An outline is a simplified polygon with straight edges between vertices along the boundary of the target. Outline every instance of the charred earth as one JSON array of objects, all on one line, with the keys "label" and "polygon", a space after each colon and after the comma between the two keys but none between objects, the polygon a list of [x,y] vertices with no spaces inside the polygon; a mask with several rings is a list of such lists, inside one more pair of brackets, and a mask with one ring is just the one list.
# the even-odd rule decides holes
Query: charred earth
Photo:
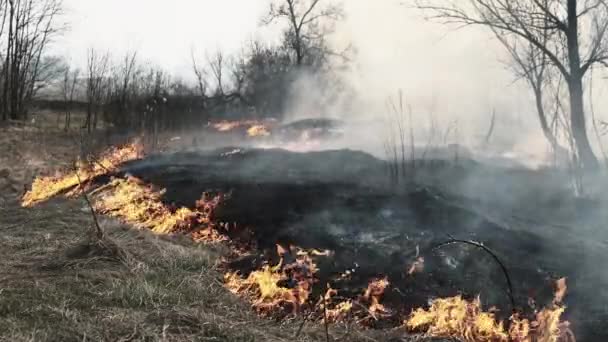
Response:
[{"label": "charred earth", "polygon": [[[399,185],[386,182],[386,163],[362,152],[346,150],[300,153],[276,149],[223,148],[207,152],[186,152],[151,156],[123,165],[122,171],[166,190],[161,201],[172,206],[192,206],[204,192],[229,194],[228,198],[217,208],[214,219],[235,226],[233,239],[250,244],[254,251],[229,262],[228,268],[246,276],[276,256],[276,245],[333,251],[330,255],[317,258],[318,280],[312,292],[319,296],[328,284],[345,296],[360,294],[372,279],[389,278],[390,285],[382,299],[387,311],[386,319],[370,324],[379,328],[396,326],[415,308],[427,306],[432,299],[462,294],[466,299],[480,296],[484,308],[496,307],[499,318],[508,318],[514,310],[529,313],[551,301],[555,279],[567,276],[569,287],[566,316],[581,341],[607,341],[608,293],[598,290],[606,288],[608,278],[599,266],[608,263],[608,236],[600,225],[606,221],[601,200],[582,200],[569,195],[565,175],[558,172],[494,168],[471,161],[418,163],[417,177]],[[507,276],[492,256],[477,246],[459,243],[434,248],[451,239],[479,242],[491,250],[507,270]],[[424,259],[424,268],[412,275],[409,269],[421,255]]]}]

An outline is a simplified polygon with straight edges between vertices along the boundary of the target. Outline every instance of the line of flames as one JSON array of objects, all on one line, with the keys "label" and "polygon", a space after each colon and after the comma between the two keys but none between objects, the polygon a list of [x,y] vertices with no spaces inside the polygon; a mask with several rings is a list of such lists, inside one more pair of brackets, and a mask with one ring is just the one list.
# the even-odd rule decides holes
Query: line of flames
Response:
[{"label": "line of flames", "polygon": [[226,120],[215,123],[211,126],[218,132],[229,132],[243,127],[247,127],[247,135],[250,137],[264,137],[272,135],[269,128],[266,124],[256,120],[227,121]]},{"label": "line of flames", "polygon": [[[232,292],[251,301],[254,308],[261,314],[270,315],[278,312],[296,314],[309,310],[323,309],[323,318],[331,322],[341,322],[354,318],[362,325],[390,316],[390,310],[380,303],[390,283],[388,278],[373,279],[363,293],[356,299],[340,298],[338,290],[328,288],[314,306],[315,298],[311,298],[313,286],[318,282],[316,275],[318,271],[314,258],[332,254],[328,251],[306,250],[295,247],[284,248],[277,246],[280,261],[276,266],[265,265],[243,278],[237,273],[229,272],[225,274],[225,285]],[[557,282],[557,290],[552,305],[538,312],[532,321],[512,315],[508,330],[503,322],[499,322],[493,313],[483,311],[480,299],[468,301],[459,296],[434,300],[428,309],[416,309],[403,323],[403,327],[412,332],[420,332],[435,337],[458,338],[466,342],[483,341],[545,342],[574,341],[567,322],[560,321],[565,308],[562,301],[566,291],[565,278]],[[193,208],[170,208],[161,201],[165,190],[158,190],[134,177],[113,178],[108,184],[94,191],[95,208],[101,213],[116,217],[137,227],[148,229],[159,234],[182,232],[190,233],[195,241],[211,242],[228,240],[214,228],[213,212],[223,200],[223,195],[212,196],[205,193]],[[141,157],[141,149],[136,144],[110,149],[97,162],[90,166],[80,165],[77,171],[58,176],[37,178],[23,198],[22,206],[29,207],[71,190],[72,194],[81,191],[80,183],[117,170],[120,164]],[[422,270],[424,261],[419,257],[405,273],[411,276]]]},{"label": "line of flames", "polygon": [[157,190],[135,177],[126,178],[115,178],[107,185],[102,188],[104,192],[95,200],[95,207],[98,212],[122,219],[122,220],[139,228],[146,228],[157,234],[169,234],[179,232],[185,232],[193,234],[193,238],[198,241],[213,242],[225,241],[226,237],[218,233],[212,219],[213,212],[223,199],[222,195],[213,196],[205,194],[195,203],[195,209],[190,209],[186,207],[171,208],[162,202],[162,197],[165,193],[165,189]]},{"label": "line of flames", "polygon": [[46,177],[37,177],[33,182],[30,190],[22,197],[22,206],[26,207],[30,207],[48,200],[53,197],[71,190],[76,189],[69,194],[74,195],[79,193],[80,183],[85,184],[96,177],[104,175],[116,171],[118,166],[128,161],[139,159],[143,156],[143,147],[138,143],[132,143],[124,146],[110,148],[97,159],[90,163],[86,163],[78,161],[75,170]]}]

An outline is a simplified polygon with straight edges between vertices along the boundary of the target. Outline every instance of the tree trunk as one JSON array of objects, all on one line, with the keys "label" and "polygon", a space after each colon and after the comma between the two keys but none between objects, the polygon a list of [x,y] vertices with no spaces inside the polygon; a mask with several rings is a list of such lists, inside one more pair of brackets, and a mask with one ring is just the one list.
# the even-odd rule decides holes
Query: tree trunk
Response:
[{"label": "tree trunk", "polygon": [[98,116],[99,108],[96,106],[95,106],[93,114],[93,125],[92,123],[93,130],[95,130],[97,129],[98,121]]},{"label": "tree trunk", "polygon": [[11,60],[13,45],[13,32],[14,10],[14,5],[13,1],[9,1],[10,11],[9,19],[8,24],[9,26],[9,30],[7,38],[7,49],[5,61],[5,74],[3,94],[3,111],[5,116],[8,115],[11,119],[15,119],[13,114],[8,112],[10,108],[9,101],[9,83],[11,72]]},{"label": "tree trunk", "polygon": [[92,117],[92,104],[89,99],[89,103],[87,105],[87,114],[86,118],[85,127],[86,128],[88,133],[91,133]]},{"label": "tree trunk", "polygon": [[559,147],[557,140],[550,127],[547,120],[543,105],[543,101],[542,90],[535,87],[534,89],[535,101],[537,112],[543,133],[550,144],[554,152],[557,152]]},{"label": "tree trunk", "polygon": [[594,153],[590,144],[587,133],[583,99],[582,78],[573,75],[568,85],[569,86],[570,102],[570,120],[572,133],[576,146],[577,152],[583,167],[589,170],[599,169],[599,162]]},{"label": "tree trunk", "polygon": [[569,67],[571,72],[567,77],[569,93],[570,111],[570,120],[572,133],[578,154],[579,159],[585,169],[591,170],[599,168],[599,162],[594,154],[589,141],[586,128],[586,123],[584,109],[583,91],[582,80],[584,76],[584,72],[581,68],[581,60],[579,48],[579,40],[577,0],[567,0],[568,19],[567,42]]}]

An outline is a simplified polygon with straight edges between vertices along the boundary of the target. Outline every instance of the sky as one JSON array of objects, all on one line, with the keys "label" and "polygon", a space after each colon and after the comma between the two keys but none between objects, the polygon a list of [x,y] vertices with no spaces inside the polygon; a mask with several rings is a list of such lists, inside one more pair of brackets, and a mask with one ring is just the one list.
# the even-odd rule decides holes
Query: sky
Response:
[{"label": "sky", "polygon": [[177,73],[189,71],[192,49],[199,51],[222,49],[229,52],[237,50],[247,39],[255,36],[260,19],[267,9],[266,0],[77,0],[64,0],[66,17],[70,29],[55,45],[55,49],[71,57],[75,63],[84,64],[87,49],[93,47],[109,51],[114,55],[120,55],[136,49],[142,58]]}]

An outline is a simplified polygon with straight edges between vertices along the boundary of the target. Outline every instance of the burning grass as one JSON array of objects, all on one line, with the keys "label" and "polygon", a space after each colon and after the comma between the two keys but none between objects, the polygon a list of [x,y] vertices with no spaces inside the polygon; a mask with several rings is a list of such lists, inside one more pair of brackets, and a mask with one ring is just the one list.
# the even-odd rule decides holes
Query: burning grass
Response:
[{"label": "burning grass", "polygon": [[[138,159],[142,157],[142,147],[136,143],[132,143],[125,146],[112,148],[102,154],[101,157],[88,164],[79,161],[77,167],[77,171],[73,171],[47,177],[39,177],[35,179],[30,190],[22,197],[22,206],[29,207],[48,200],[55,196],[80,186],[80,183],[85,183],[96,177],[116,171],[119,165],[128,161]],[[79,191],[73,191],[72,196]]]},{"label": "burning grass", "polygon": [[[233,272],[225,273],[225,285],[234,293],[251,301],[254,308],[263,315],[281,315],[302,313],[302,309],[312,310],[313,316],[331,323],[346,322],[353,319],[361,326],[372,326],[374,322],[393,317],[391,310],[382,304],[383,296],[391,284],[387,277],[371,280],[362,295],[356,298],[346,298],[339,296],[339,290],[329,287],[323,296],[316,303],[312,295],[313,286],[317,283],[315,276],[318,270],[310,257],[311,253],[300,250],[297,258],[290,258],[290,253],[278,245],[278,250],[281,260],[277,266],[266,265],[244,278]],[[466,342],[576,342],[567,322],[560,320],[565,308],[562,302],[566,289],[565,280],[561,279],[557,284],[557,288],[552,305],[536,313],[534,320],[520,318],[518,314],[513,314],[507,325],[496,318],[494,311],[483,311],[480,298],[470,301],[459,296],[435,299],[427,310],[422,308],[414,310],[404,322],[404,328],[413,333],[421,333],[432,338],[456,338]]]},{"label": "burning grass", "polygon": [[244,129],[249,137],[265,137],[271,135],[270,131],[270,127],[265,123],[261,121],[253,120],[227,121],[225,120],[210,125],[218,132],[225,133],[234,131]]},{"label": "burning grass", "polygon": [[277,250],[281,258],[279,263],[275,266],[265,265],[259,270],[253,272],[246,278],[241,278],[238,273],[228,272],[225,276],[226,285],[232,292],[241,296],[247,296],[252,300],[254,309],[265,315],[273,314],[279,311],[288,311],[294,314],[301,312],[301,307],[308,302],[313,286],[316,281],[315,276],[318,270],[316,265],[310,256],[316,253],[294,248],[286,249],[281,246],[277,245]]},{"label": "burning grass", "polygon": [[99,189],[103,193],[95,203],[95,207],[99,212],[118,218],[137,227],[146,228],[157,234],[169,234],[179,232],[189,232],[208,242],[224,241],[226,238],[216,233],[211,217],[215,208],[219,205],[223,196],[211,196],[204,194],[201,199],[197,201],[195,210],[184,207],[174,209],[169,207],[161,201],[165,190],[156,190],[151,186],[134,177],[114,179],[107,185]]},{"label": "burning grass", "polygon": [[271,135],[270,131],[269,131],[268,127],[262,124],[257,124],[247,129],[247,133],[249,137],[266,137]]},{"label": "burning grass", "polygon": [[448,298],[435,299],[429,309],[416,309],[404,324],[408,329],[414,331],[423,331],[428,335],[434,337],[457,338],[467,342],[574,342],[575,338],[569,328],[569,323],[560,321],[565,308],[561,302],[566,291],[565,278],[557,281],[557,289],[554,300],[551,306],[538,312],[534,320],[522,319],[515,313],[510,320],[510,328],[505,328],[504,322],[499,322],[493,312],[483,312],[479,297],[472,301],[468,301],[459,296]]}]

